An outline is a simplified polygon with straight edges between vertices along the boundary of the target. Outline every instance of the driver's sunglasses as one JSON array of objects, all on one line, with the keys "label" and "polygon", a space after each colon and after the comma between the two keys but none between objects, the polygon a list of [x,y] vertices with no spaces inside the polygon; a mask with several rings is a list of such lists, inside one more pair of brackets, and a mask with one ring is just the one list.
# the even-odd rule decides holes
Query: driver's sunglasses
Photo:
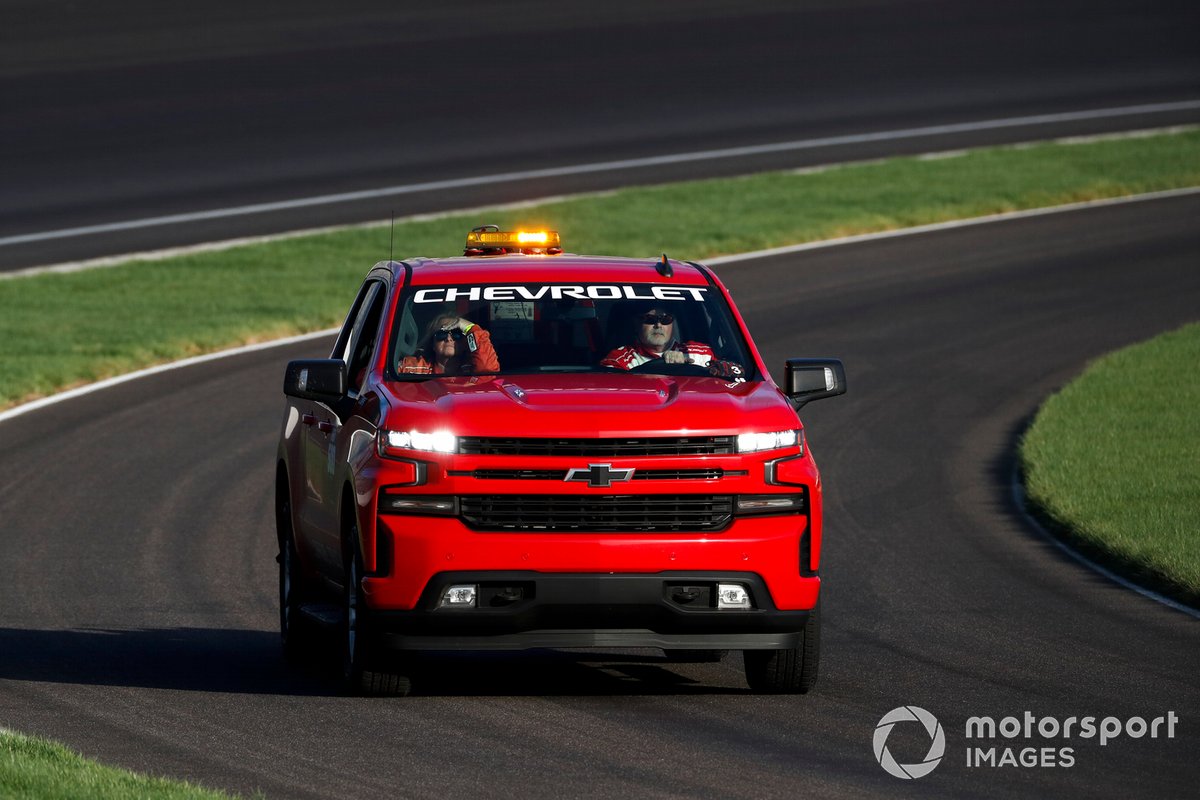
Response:
[{"label": "driver's sunglasses", "polygon": [[460,329],[455,328],[450,330],[439,330],[434,333],[433,337],[434,341],[440,342],[449,339],[456,341],[462,340],[465,335]]},{"label": "driver's sunglasses", "polygon": [[642,325],[652,325],[656,324],[669,325],[674,323],[674,315],[667,313],[647,313],[642,318]]}]

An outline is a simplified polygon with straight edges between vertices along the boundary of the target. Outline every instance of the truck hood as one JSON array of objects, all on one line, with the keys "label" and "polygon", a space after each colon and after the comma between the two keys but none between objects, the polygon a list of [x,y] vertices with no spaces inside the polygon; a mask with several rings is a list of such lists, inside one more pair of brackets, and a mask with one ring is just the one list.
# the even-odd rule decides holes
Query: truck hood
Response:
[{"label": "truck hood", "polygon": [[389,429],[449,430],[459,436],[588,437],[687,435],[715,435],[757,430],[779,430],[798,427],[796,413],[778,388],[767,381],[729,383],[713,378],[611,373],[543,374],[441,378],[415,382],[388,383]]}]

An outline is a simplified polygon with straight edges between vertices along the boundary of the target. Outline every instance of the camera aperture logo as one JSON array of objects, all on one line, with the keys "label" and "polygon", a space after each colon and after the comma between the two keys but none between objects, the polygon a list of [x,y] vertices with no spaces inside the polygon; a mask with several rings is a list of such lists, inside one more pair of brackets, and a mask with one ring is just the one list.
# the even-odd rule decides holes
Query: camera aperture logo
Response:
[{"label": "camera aperture logo", "polygon": [[[944,756],[946,744],[943,728],[935,716],[921,707],[913,706],[904,706],[892,710],[881,718],[874,732],[873,745],[876,758],[885,771],[897,778],[912,779],[923,777],[933,771],[938,765]],[[923,725],[931,740],[929,751],[921,762],[910,764],[899,764],[887,748],[886,742],[895,725],[903,722],[915,722]]]}]

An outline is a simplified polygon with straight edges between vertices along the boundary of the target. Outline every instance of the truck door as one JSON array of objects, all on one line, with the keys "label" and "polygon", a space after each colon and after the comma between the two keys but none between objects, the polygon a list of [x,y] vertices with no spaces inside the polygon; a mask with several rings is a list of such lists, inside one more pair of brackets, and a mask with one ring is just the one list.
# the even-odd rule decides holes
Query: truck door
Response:
[{"label": "truck door", "polygon": [[[341,568],[340,523],[339,516],[340,486],[336,484],[339,459],[339,443],[343,425],[336,408],[320,402],[302,401],[301,420],[304,426],[304,498],[300,513],[312,554],[334,573]],[[385,296],[382,281],[369,279],[363,286],[339,337],[331,357],[341,359],[348,365],[347,380],[351,393],[361,387],[363,371],[369,358],[354,358],[364,347],[372,351],[377,337]],[[349,398],[343,398],[336,406],[344,405]]]}]

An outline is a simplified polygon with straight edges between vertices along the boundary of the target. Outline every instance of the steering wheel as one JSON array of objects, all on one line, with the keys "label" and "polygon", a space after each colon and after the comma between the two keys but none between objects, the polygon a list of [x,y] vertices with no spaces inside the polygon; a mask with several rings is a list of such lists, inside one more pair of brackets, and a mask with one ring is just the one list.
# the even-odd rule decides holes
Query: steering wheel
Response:
[{"label": "steering wheel", "polygon": [[680,363],[668,363],[661,359],[652,359],[629,370],[630,373],[635,372],[675,376],[711,376],[707,367],[688,362]]}]

